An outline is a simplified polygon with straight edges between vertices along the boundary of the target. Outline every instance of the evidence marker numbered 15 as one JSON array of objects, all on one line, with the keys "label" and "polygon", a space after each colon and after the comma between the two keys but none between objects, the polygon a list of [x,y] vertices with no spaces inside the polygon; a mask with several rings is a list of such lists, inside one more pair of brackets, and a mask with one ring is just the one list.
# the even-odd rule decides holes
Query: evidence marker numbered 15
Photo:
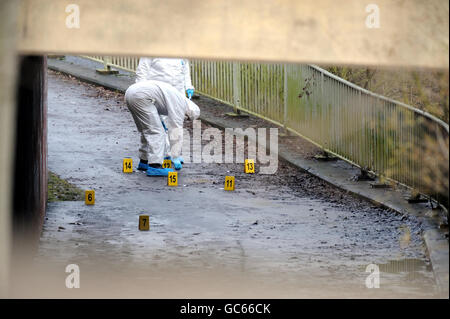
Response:
[{"label": "evidence marker numbered 15", "polygon": [[86,190],[85,193],[85,204],[88,205],[94,205],[95,203],[95,190]]},{"label": "evidence marker numbered 15", "polygon": [[132,158],[124,158],[123,161],[123,172],[126,173],[131,173],[133,172],[132,163]]},{"label": "evidence marker numbered 15", "polygon": [[235,189],[235,177],[233,176],[226,176],[225,179],[224,190],[229,191],[234,191]]},{"label": "evidence marker numbered 15", "polygon": [[169,172],[168,175],[168,186],[177,186],[178,184],[178,173],[176,172]]}]

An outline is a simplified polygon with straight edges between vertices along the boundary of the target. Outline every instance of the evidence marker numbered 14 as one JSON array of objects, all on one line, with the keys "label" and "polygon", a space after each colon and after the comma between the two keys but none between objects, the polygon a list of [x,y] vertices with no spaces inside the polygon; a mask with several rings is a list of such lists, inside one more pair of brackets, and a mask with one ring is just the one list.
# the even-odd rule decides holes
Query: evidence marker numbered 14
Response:
[{"label": "evidence marker numbered 14", "polygon": [[85,193],[85,204],[88,205],[94,205],[95,203],[95,190],[86,190]]},{"label": "evidence marker numbered 14", "polygon": [[169,172],[168,175],[168,186],[177,186],[178,184],[178,173],[176,172]]},{"label": "evidence marker numbered 14", "polygon": [[147,215],[140,215],[139,218],[139,230],[142,231],[148,231],[150,229],[149,220],[149,216]]},{"label": "evidence marker numbered 14", "polygon": [[132,158],[124,158],[123,161],[123,172],[126,173],[131,173],[133,172],[132,163]]},{"label": "evidence marker numbered 14", "polygon": [[235,189],[235,177],[233,176],[226,176],[225,179],[224,190],[229,191],[234,191]]}]

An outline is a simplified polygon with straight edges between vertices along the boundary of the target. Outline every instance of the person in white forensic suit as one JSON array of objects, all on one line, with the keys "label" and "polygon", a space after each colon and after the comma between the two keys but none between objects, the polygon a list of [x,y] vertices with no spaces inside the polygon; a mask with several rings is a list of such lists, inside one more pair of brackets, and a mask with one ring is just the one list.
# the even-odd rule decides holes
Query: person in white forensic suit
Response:
[{"label": "person in white forensic suit", "polygon": [[139,59],[139,64],[136,70],[136,83],[148,80],[154,80],[164,82],[171,85],[177,89],[180,93],[185,94],[190,98],[193,96],[194,88],[192,85],[190,72],[189,61],[185,59],[169,58],[148,58],[144,57]]},{"label": "person in white forensic suit", "polygon": [[[192,85],[190,73],[189,61],[185,59],[173,58],[151,58],[143,57],[139,59],[139,64],[136,71],[136,83],[148,80],[154,80],[164,82],[173,86],[182,94],[186,94],[189,99],[191,99],[194,93],[194,88]],[[172,159],[171,153],[170,142],[167,134],[166,134],[165,143],[165,159]],[[166,133],[168,130],[167,118],[162,114],[161,119]],[[183,158],[180,158],[182,163],[184,162]]]},{"label": "person in white forensic suit", "polygon": [[171,85],[164,82],[151,80],[144,80],[136,83],[130,86],[125,93],[125,101],[132,115],[138,130],[141,135],[141,146],[139,150],[140,163],[137,169],[146,171],[148,176],[167,176],[173,169],[161,167],[164,159],[165,139],[166,133],[160,118],[161,115],[166,116],[168,131],[168,137],[170,141],[173,166],[177,171],[183,167],[180,159],[182,150],[183,138],[183,125],[186,114],[192,120],[197,119],[200,114],[200,110],[198,106],[179,91]]}]

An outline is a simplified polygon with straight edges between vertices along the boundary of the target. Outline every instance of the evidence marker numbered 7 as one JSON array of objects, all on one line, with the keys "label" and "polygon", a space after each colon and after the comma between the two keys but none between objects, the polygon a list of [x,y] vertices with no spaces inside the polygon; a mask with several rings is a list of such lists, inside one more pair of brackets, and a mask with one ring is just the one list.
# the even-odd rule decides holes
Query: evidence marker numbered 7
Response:
[{"label": "evidence marker numbered 7", "polygon": [[124,158],[123,161],[123,172],[126,173],[131,173],[133,172],[132,163],[132,158]]},{"label": "evidence marker numbered 7", "polygon": [[95,190],[86,190],[85,193],[85,204],[88,205],[94,205],[95,203]]},{"label": "evidence marker numbered 7", "polygon": [[142,231],[148,231],[150,229],[149,224],[149,216],[147,215],[140,215],[139,218],[139,230]]}]

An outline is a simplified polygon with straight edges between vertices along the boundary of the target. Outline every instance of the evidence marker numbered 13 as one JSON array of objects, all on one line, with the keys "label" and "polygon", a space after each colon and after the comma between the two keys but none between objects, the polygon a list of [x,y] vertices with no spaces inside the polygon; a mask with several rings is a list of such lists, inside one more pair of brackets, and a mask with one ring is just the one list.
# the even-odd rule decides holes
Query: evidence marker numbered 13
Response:
[{"label": "evidence marker numbered 13", "polygon": [[95,190],[86,190],[85,193],[85,204],[88,205],[94,205],[95,203]]},{"label": "evidence marker numbered 13", "polygon": [[244,165],[244,170],[246,174],[251,174],[255,173],[255,167],[254,160],[252,159],[246,159]]},{"label": "evidence marker numbered 13", "polygon": [[124,158],[123,161],[123,172],[126,173],[131,173],[133,172],[132,163],[132,158]]},{"label": "evidence marker numbered 13", "polygon": [[229,191],[234,191],[235,189],[235,177],[233,176],[226,176],[225,179],[224,190]]},{"label": "evidence marker numbered 13", "polygon": [[140,215],[139,218],[139,230],[142,231],[148,231],[150,229],[149,222],[149,216],[147,215]]},{"label": "evidence marker numbered 13", "polygon": [[177,186],[178,184],[178,173],[176,172],[169,172],[168,175],[168,186]]}]

